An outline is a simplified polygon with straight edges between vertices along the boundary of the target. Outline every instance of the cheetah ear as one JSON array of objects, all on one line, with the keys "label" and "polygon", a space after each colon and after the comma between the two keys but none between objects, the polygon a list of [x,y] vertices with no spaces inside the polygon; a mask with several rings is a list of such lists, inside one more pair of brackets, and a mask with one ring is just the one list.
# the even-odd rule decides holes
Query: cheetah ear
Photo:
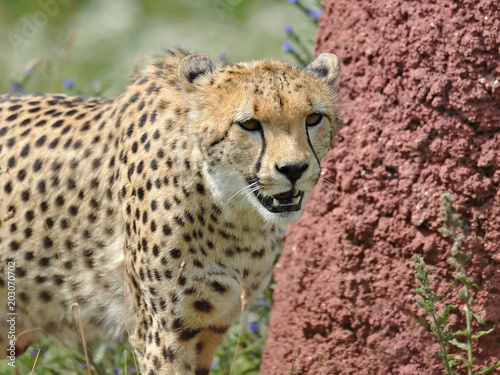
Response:
[{"label": "cheetah ear", "polygon": [[339,59],[335,54],[327,53],[322,53],[305,68],[304,71],[312,76],[324,81],[328,84],[333,86],[337,79],[340,73],[340,63]]},{"label": "cheetah ear", "polygon": [[197,80],[203,77],[209,77],[213,73],[216,68],[214,64],[206,54],[200,53],[196,53],[198,54],[193,54],[186,57],[179,63],[178,70],[178,75],[182,85],[187,89],[195,85]]}]

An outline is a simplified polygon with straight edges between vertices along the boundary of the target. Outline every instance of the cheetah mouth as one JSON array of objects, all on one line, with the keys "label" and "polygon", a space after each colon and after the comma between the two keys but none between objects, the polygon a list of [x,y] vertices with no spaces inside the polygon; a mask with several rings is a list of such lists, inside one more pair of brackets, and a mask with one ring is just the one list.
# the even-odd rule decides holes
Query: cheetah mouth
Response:
[{"label": "cheetah mouth", "polygon": [[293,188],[285,192],[272,196],[268,196],[263,194],[260,189],[253,192],[261,204],[269,211],[273,213],[283,213],[287,212],[300,211],[304,195],[304,192]]}]

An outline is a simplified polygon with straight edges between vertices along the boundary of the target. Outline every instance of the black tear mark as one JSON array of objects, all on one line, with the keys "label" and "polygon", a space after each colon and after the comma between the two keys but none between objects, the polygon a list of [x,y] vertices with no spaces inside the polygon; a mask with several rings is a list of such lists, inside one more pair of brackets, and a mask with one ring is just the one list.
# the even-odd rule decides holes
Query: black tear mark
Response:
[{"label": "black tear mark", "polygon": [[264,155],[266,149],[266,145],[263,128],[262,127],[257,131],[260,133],[262,140],[262,147],[261,152],[259,156],[258,160],[255,165],[254,172],[254,174],[256,177],[259,172],[262,164],[262,159]]},{"label": "black tear mark", "polygon": [[308,143],[312,151],[314,156],[318,163],[319,166],[321,164],[319,158],[318,158],[313,146],[311,142],[308,130],[306,128],[306,131]]}]

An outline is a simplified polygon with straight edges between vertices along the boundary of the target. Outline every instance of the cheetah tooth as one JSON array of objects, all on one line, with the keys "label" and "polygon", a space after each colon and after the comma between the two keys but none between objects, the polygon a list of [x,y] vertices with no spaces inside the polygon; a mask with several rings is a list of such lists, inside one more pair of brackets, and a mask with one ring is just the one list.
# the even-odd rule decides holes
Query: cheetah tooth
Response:
[{"label": "cheetah tooth", "polygon": [[277,199],[273,199],[273,204],[276,208],[277,207],[280,205],[278,200]]},{"label": "cheetah tooth", "polygon": [[292,199],[292,200],[294,204],[298,204],[300,201],[301,197],[299,196],[295,197]]}]

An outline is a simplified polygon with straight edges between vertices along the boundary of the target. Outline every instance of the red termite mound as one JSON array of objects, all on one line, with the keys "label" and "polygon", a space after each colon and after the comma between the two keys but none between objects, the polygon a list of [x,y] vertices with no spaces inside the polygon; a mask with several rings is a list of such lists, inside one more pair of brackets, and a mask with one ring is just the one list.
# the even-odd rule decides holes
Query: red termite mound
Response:
[{"label": "red termite mound", "polygon": [[[493,0],[376,1],[330,0],[324,3],[325,8],[317,36],[317,51],[337,53],[343,64],[339,86],[340,118],[344,125],[323,165],[325,179],[329,181],[327,192],[318,187],[307,202],[305,213],[298,222],[288,228],[283,253],[275,272],[277,284],[269,338],[261,369],[262,374],[289,374],[295,345],[299,347],[294,374],[443,374],[440,360],[432,355],[440,348],[423,320],[427,316],[416,302],[412,259],[415,253],[423,255],[426,262],[435,266],[436,291],[444,295],[443,302],[461,305],[450,285],[454,273],[446,261],[450,254],[450,242],[436,231],[442,224],[438,200],[447,191],[455,196],[455,203],[466,224],[466,247],[475,253],[469,267],[481,288],[476,294],[477,304],[473,309],[486,319],[485,329],[498,325],[494,333],[481,338],[475,350],[477,367],[500,360],[500,2]],[[463,310],[456,308],[451,318],[457,329],[463,325]],[[318,358],[321,354],[322,362],[318,373]]]}]

